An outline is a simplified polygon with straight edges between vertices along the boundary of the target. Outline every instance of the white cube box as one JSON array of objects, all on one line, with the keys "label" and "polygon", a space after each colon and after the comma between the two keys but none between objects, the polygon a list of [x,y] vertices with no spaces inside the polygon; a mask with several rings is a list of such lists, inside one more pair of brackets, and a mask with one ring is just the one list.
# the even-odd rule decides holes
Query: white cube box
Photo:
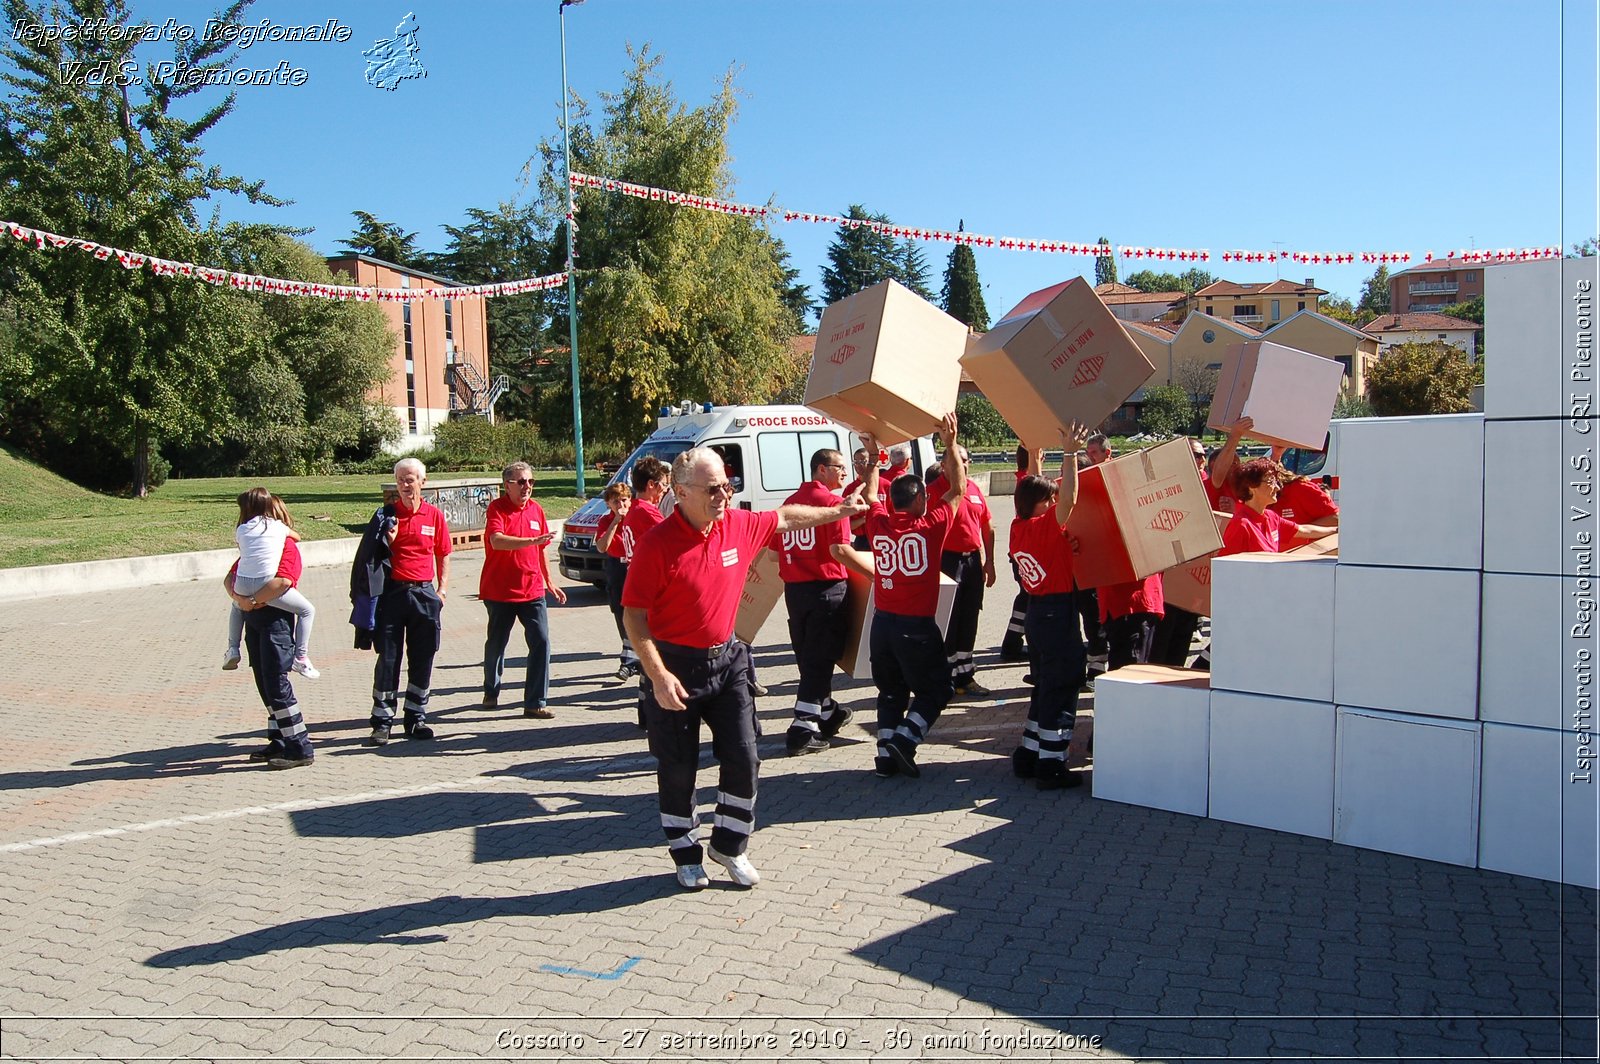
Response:
[{"label": "white cube box", "polygon": [[1349,564],[1481,569],[1484,508],[1484,417],[1480,413],[1415,417],[1352,419],[1339,423],[1340,560]]},{"label": "white cube box", "polygon": [[1334,616],[1336,560],[1253,553],[1213,559],[1212,568],[1212,688],[1273,695],[1331,703],[1334,689]]},{"label": "white cube box", "polygon": [[1337,569],[1334,615],[1334,667],[1333,700],[1340,705],[1471,720],[1477,717],[1481,574],[1473,571],[1352,566],[1341,563]]},{"label": "white cube box", "polygon": [[1479,867],[1592,888],[1600,887],[1596,841],[1600,780],[1594,773],[1592,736],[1585,747],[1578,732],[1485,723],[1482,728],[1482,769],[1479,827]]},{"label": "white cube box", "polygon": [[1478,837],[1480,727],[1477,723],[1424,718],[1338,707],[1336,729],[1334,842],[1470,867],[1476,865]]},{"label": "white cube box", "polygon": [[1329,839],[1332,835],[1334,784],[1335,716],[1333,704],[1212,690],[1210,714],[1209,818]]},{"label": "white cube box", "polygon": [[1579,609],[1594,598],[1584,594],[1578,578],[1484,573],[1482,581],[1479,717],[1483,720],[1543,729],[1562,729],[1570,726],[1568,693],[1574,677],[1575,654],[1581,649],[1593,653],[1593,609]]},{"label": "white cube box", "polygon": [[[1489,418],[1558,418],[1572,415],[1571,392],[1594,392],[1594,361],[1576,361],[1580,332],[1592,338],[1582,346],[1591,352],[1596,298],[1600,298],[1600,259],[1592,257],[1490,266],[1485,269],[1484,323],[1485,369],[1485,412]],[[1573,381],[1574,368],[1586,379]]]},{"label": "white cube box", "polygon": [[1094,716],[1096,747],[1092,780],[1094,797],[1205,817],[1207,810],[1209,712],[1210,690],[1205,672],[1160,666],[1134,665],[1103,675],[1096,683]]},{"label": "white cube box", "polygon": [[[1509,420],[1490,421],[1485,426],[1483,569],[1491,572],[1578,576],[1581,553],[1571,549],[1579,529],[1593,533],[1594,519],[1574,521],[1573,505],[1592,515],[1597,511],[1592,486],[1588,495],[1581,495],[1571,484],[1595,481],[1596,422],[1593,417],[1581,419]],[[1592,573],[1592,548],[1586,561]]]}]

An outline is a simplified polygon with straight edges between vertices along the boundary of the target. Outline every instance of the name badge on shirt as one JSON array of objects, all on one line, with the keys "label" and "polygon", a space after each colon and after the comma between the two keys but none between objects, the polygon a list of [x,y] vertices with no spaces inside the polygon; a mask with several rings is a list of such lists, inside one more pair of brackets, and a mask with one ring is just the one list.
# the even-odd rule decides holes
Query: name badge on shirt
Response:
[{"label": "name badge on shirt", "polygon": [[1285,508],[1281,511],[1281,515],[1284,519],[1292,521],[1294,520],[1294,512],[1293,508]]},{"label": "name badge on shirt", "polygon": [[730,567],[739,563],[739,553],[737,548],[731,548],[722,552],[721,557],[722,563],[724,567]]},{"label": "name badge on shirt", "polygon": [[421,535],[431,537],[435,535],[435,527],[431,525],[426,525],[421,527],[420,532]]}]

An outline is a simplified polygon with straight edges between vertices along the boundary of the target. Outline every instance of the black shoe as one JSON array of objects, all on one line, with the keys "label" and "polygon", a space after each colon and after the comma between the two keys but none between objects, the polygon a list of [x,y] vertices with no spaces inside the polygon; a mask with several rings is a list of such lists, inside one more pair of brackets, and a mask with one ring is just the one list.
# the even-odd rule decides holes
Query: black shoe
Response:
[{"label": "black shoe", "polygon": [[1018,746],[1011,755],[1013,775],[1020,779],[1034,778],[1037,774],[1038,758],[1037,751]]},{"label": "black shoe", "polygon": [[848,724],[853,718],[853,711],[834,703],[834,709],[831,715],[824,717],[820,727],[820,733],[826,739],[834,738],[844,726]]},{"label": "black shoe", "polygon": [[485,693],[482,698],[481,704],[481,708],[487,710],[492,710],[497,708],[498,704],[498,693]]},{"label": "black shoe", "polygon": [[920,770],[915,761],[915,750],[910,743],[900,740],[893,740],[887,744],[892,759],[900,773],[911,778],[920,778]]},{"label": "black shoe", "polygon": [[998,660],[1002,663],[1015,663],[1026,662],[1028,658],[1025,647],[1019,643],[1014,645],[1003,643],[999,651],[999,656]]},{"label": "black shoe", "polygon": [[390,740],[391,728],[387,723],[373,727],[366,741],[367,745],[384,747]]},{"label": "black shoe", "polygon": [[433,729],[425,723],[407,725],[404,730],[407,738],[411,740],[424,741],[432,740],[436,737]]},{"label": "black shoe", "polygon": [[281,743],[273,742],[251,752],[247,758],[253,762],[267,762],[273,757],[282,755],[287,748]]},{"label": "black shoe", "polygon": [[1064,761],[1053,759],[1039,759],[1035,775],[1036,786],[1040,790],[1051,790],[1060,789],[1065,786],[1064,779],[1066,775]]},{"label": "black shoe", "polygon": [[752,678],[750,682],[751,691],[754,696],[761,697],[769,694],[769,689],[763,685],[757,680]]},{"label": "black shoe", "polygon": [[1034,686],[1034,679],[1031,673],[1026,673],[1022,678],[1022,682],[1026,685]]},{"label": "black shoe", "polygon": [[308,766],[314,762],[314,753],[310,751],[292,753],[286,749],[267,759],[267,763],[271,769],[289,769]]},{"label": "black shoe", "polygon": [[874,757],[874,773],[879,778],[889,778],[898,774],[898,767],[894,759],[890,757]]},{"label": "black shoe", "polygon": [[786,737],[786,751],[789,756],[799,756],[823,751],[830,748],[828,742],[817,734],[809,731],[802,731]]}]

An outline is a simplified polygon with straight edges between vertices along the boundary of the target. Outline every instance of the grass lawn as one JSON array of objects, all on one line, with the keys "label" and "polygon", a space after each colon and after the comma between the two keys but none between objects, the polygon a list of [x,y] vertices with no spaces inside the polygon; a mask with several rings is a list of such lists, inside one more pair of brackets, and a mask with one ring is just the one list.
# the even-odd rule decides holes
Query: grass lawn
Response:
[{"label": "grass lawn", "polygon": [[[381,475],[170,480],[144,500],[101,494],[79,487],[10,452],[0,448],[0,568],[233,547],[237,494],[261,483],[284,498],[304,540],[328,539],[358,534],[381,499],[382,485],[393,478]],[[569,472],[540,472],[534,494],[551,519],[568,517],[582,502],[573,496],[574,476]],[[604,486],[604,475],[594,471],[587,479],[592,491]],[[470,473],[438,474],[439,482],[478,476]]]}]

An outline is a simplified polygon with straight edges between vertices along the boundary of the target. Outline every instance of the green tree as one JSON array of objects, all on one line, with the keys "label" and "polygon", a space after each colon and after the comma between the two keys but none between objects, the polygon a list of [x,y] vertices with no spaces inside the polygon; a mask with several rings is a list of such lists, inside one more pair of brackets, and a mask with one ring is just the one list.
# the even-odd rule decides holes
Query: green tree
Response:
[{"label": "green tree", "polygon": [[799,283],[800,271],[793,267],[787,247],[778,236],[766,234],[771,243],[772,252],[779,265],[781,274],[781,301],[794,317],[792,332],[796,335],[809,332],[811,328],[810,319],[816,310],[808,285]]},{"label": "green tree", "polygon": [[1187,434],[1199,435],[1204,428],[1218,382],[1219,370],[1203,356],[1191,356],[1175,361],[1173,368],[1173,384],[1188,397],[1190,418]]},{"label": "green tree", "polygon": [[1484,298],[1480,295],[1465,301],[1445,306],[1440,309],[1439,313],[1463,320],[1470,321],[1481,326],[1474,339],[1475,353],[1479,357],[1477,365],[1480,376],[1482,372],[1482,357],[1484,353],[1484,333],[1482,329],[1484,322]]},{"label": "green tree", "polygon": [[865,225],[850,225],[851,221],[891,224],[887,215],[870,213],[860,204],[852,204],[844,215],[849,220],[839,226],[834,240],[827,249],[828,264],[822,270],[822,298],[824,305],[828,305],[882,281],[893,279],[928,299],[925,265],[919,275],[915,268],[919,263],[908,254],[909,240],[901,241],[889,234]]},{"label": "green tree", "polygon": [[[1095,286],[1117,283],[1117,269],[1114,256],[1110,254],[1104,254],[1096,257],[1095,264]],[[1097,242],[1099,246],[1110,248],[1110,241],[1105,237],[1100,237]]]},{"label": "green tree", "polygon": [[963,244],[953,248],[948,258],[943,280],[940,302],[945,312],[978,332],[986,331],[989,326],[989,317],[978,276],[975,256],[970,246]]},{"label": "green tree", "polygon": [[1366,396],[1377,416],[1389,416],[1462,413],[1470,410],[1474,375],[1470,359],[1456,347],[1439,341],[1395,345],[1383,353],[1368,371]]},{"label": "green tree", "polygon": [[1360,313],[1348,298],[1332,294],[1321,298],[1318,305],[1319,312],[1336,320],[1359,328],[1372,318],[1362,319]]},{"label": "green tree", "polygon": [[1579,243],[1571,244],[1571,252],[1564,257],[1571,258],[1595,256],[1600,248],[1600,237],[1590,237]]},{"label": "green tree", "polygon": [[[0,77],[7,89],[0,110],[0,211],[22,224],[183,262],[214,262],[228,241],[215,225],[201,226],[200,207],[223,194],[237,194],[255,203],[278,204],[255,184],[204,163],[201,141],[235,106],[232,93],[205,105],[203,79],[173,79],[151,63],[140,67],[125,0],[73,0],[70,21],[99,29],[65,39],[7,39],[0,53]],[[231,293],[197,281],[157,276],[147,269],[125,270],[69,248],[44,253],[9,240],[0,252],[0,290],[9,294],[17,320],[18,358],[29,366],[26,378],[0,381],[0,414],[8,436],[106,482],[119,459],[130,460],[133,492],[143,496],[162,445],[219,441],[230,428],[231,353],[249,344],[248,321]],[[170,63],[202,73],[227,68],[229,44],[197,38],[173,43]],[[70,17],[60,5],[4,0],[8,24],[61,24]],[[242,22],[244,0],[213,16],[226,23]]]},{"label": "green tree", "polygon": [[415,246],[417,233],[407,233],[398,224],[381,221],[369,212],[357,210],[351,212],[358,224],[350,236],[340,242],[349,250],[401,266],[426,269],[431,265]]},{"label": "green tree", "polygon": [[1174,436],[1188,433],[1194,416],[1190,397],[1183,387],[1176,385],[1159,385],[1146,388],[1138,422],[1144,431],[1155,435]]},{"label": "green tree", "polygon": [[[789,365],[788,344],[796,319],[783,299],[786,276],[771,237],[752,220],[587,190],[576,194],[580,373],[586,435],[637,439],[662,402],[684,398],[746,402],[765,402]],[[710,197],[731,197],[728,132],[736,113],[736,93],[731,71],[710,101],[692,108],[680,103],[658,75],[659,60],[646,48],[629,54],[632,65],[619,92],[602,94],[603,112],[597,129],[585,101],[576,100],[571,136],[573,169]],[[530,164],[538,168],[542,211],[551,218],[564,218],[567,189],[561,181],[561,140],[547,138]],[[541,434],[550,438],[571,430],[571,393],[570,385],[548,389],[539,399]],[[564,291],[553,292],[553,336],[568,336]],[[565,232],[558,226],[553,247],[564,247]]]},{"label": "green tree", "polygon": [[963,394],[957,397],[956,411],[960,425],[961,440],[970,447],[990,447],[1013,446],[1017,443],[1016,434],[987,397],[976,394]]},{"label": "green tree", "polygon": [[921,243],[911,238],[906,238],[900,242],[899,253],[901,264],[901,272],[897,280],[922,298],[931,302],[935,298],[929,286],[929,267]]},{"label": "green tree", "polygon": [[1356,306],[1358,312],[1368,315],[1366,320],[1370,321],[1390,310],[1390,296],[1389,273],[1387,265],[1379,265],[1372,275],[1363,284],[1361,294]]},{"label": "green tree", "polygon": [[1147,269],[1132,273],[1126,277],[1123,283],[1142,292],[1170,292],[1184,290],[1182,282],[1178,275],[1170,273],[1158,273]]},{"label": "green tree", "polygon": [[1206,287],[1215,282],[1217,278],[1209,272],[1198,267],[1194,267],[1178,275],[1178,288],[1188,294],[1192,294]]}]

